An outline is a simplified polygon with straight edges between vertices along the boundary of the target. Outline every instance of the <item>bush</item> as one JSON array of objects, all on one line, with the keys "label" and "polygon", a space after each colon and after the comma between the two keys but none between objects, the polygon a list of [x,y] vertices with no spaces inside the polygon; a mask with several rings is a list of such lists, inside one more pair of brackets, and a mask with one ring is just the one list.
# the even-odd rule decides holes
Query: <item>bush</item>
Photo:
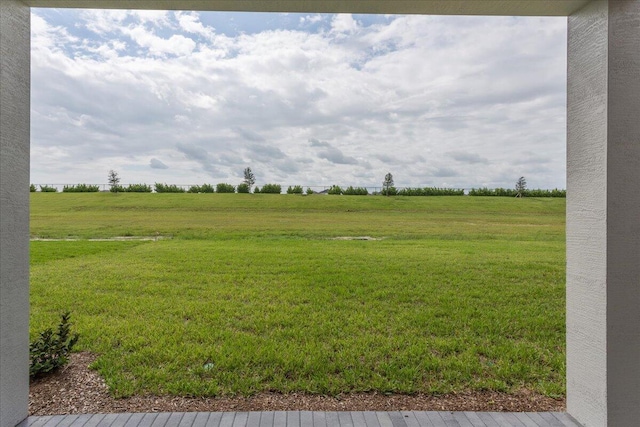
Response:
[{"label": "bush", "polygon": [[[496,196],[503,197],[514,197],[518,194],[518,190],[513,189],[496,188],[494,191],[494,195]],[[522,196],[526,195],[527,190],[523,190],[522,192]]]},{"label": "bush", "polygon": [[30,192],[36,192],[36,186],[34,184],[30,184]]},{"label": "bush", "polygon": [[392,186],[388,188],[389,189],[383,187],[380,193],[382,195],[387,196],[397,195],[398,193],[397,189],[394,187]]},{"label": "bush", "polygon": [[64,186],[62,191],[65,192],[99,192],[99,186],[97,185],[77,184],[79,185],[72,185],[68,186],[66,185]]},{"label": "bush", "polygon": [[260,191],[260,193],[265,194],[279,194],[283,191],[280,184],[265,184]]},{"label": "bush", "polygon": [[477,189],[473,188],[469,191],[469,196],[495,196],[495,191],[484,187],[485,188],[481,188]]},{"label": "bush", "polygon": [[250,193],[250,188],[249,184],[245,183],[242,183],[238,185],[236,189],[237,193],[242,193],[246,194]]},{"label": "bush", "polygon": [[289,186],[287,190],[287,194],[303,194],[303,189],[301,186],[297,185],[295,186]]},{"label": "bush", "polygon": [[342,188],[336,185],[333,185],[333,187],[332,185],[328,191],[328,194],[333,195],[340,195],[343,193]]},{"label": "bush", "polygon": [[566,198],[566,190],[553,189],[553,190],[532,189],[530,190],[525,190],[523,195],[526,197],[555,197]]},{"label": "bush", "polygon": [[155,189],[156,193],[184,193],[185,189],[179,186],[175,185],[171,185],[159,183],[155,183]]},{"label": "bush", "polygon": [[[496,189],[481,188],[479,189],[472,189],[468,192],[470,196],[491,196],[514,197],[517,195],[517,191],[513,189],[496,188]],[[538,189],[526,189],[521,192],[521,197],[559,197],[563,198],[566,197],[566,190],[552,189],[554,190]]]},{"label": "bush", "polygon": [[29,374],[31,378],[35,378],[53,371],[67,363],[70,352],[80,336],[77,333],[71,334],[70,313],[66,312],[61,315],[61,320],[55,333],[51,327],[40,333],[37,339],[30,343],[30,365]]},{"label": "bush", "polygon": [[367,189],[362,187],[354,187],[350,186],[344,190],[342,194],[347,195],[367,195],[369,194]]},{"label": "bush", "polygon": [[310,195],[314,194],[314,192],[309,186],[306,191],[306,194],[309,195]]},{"label": "bush", "polygon": [[396,195],[403,196],[460,196],[464,195],[464,190],[462,189],[443,188],[431,187],[426,187],[424,188],[404,188],[398,191]]},{"label": "bush", "polygon": [[235,187],[232,185],[224,183],[218,183],[216,186],[216,192],[219,193],[235,193]]},{"label": "bush", "polygon": [[40,185],[40,191],[43,192],[57,192],[57,188],[52,186],[44,185]]},{"label": "bush", "polygon": [[194,185],[189,188],[187,192],[190,193],[214,193],[215,191],[214,187],[212,185],[208,184],[203,184],[202,186],[198,185]]},{"label": "bush", "polygon": [[131,184],[127,187],[119,191],[121,191],[133,193],[151,193],[152,189],[150,185],[144,184]]}]

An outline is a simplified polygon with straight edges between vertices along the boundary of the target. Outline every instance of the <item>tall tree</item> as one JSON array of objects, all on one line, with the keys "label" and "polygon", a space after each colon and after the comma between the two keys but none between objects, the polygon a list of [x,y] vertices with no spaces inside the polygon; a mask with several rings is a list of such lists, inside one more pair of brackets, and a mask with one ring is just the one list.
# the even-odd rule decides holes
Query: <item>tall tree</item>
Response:
[{"label": "tall tree", "polygon": [[251,189],[255,183],[255,177],[250,167],[248,167],[244,169],[244,178],[243,183],[247,184],[250,190]]},{"label": "tall tree", "polygon": [[527,184],[525,178],[521,177],[517,180],[515,188],[516,192],[516,197],[520,198],[524,196],[526,189]]},{"label": "tall tree", "polygon": [[117,189],[118,185],[120,181],[120,178],[117,172],[111,169],[108,173],[108,182],[110,186],[112,191],[118,190]]},{"label": "tall tree", "polygon": [[390,172],[385,175],[385,177],[383,183],[384,191],[387,196],[391,195],[390,194],[390,188],[393,187],[394,183],[392,174]]}]

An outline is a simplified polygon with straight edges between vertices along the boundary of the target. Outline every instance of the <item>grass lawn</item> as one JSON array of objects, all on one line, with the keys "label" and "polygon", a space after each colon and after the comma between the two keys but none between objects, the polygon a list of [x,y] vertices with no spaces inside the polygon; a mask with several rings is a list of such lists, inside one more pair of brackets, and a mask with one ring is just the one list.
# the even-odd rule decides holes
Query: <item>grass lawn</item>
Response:
[{"label": "grass lawn", "polygon": [[[325,394],[358,391],[441,393],[468,390],[512,391],[525,388],[555,397],[565,393],[565,200],[464,197],[398,197],[190,194],[32,193],[31,198],[31,237],[80,239],[76,241],[35,241],[31,243],[31,335],[58,322],[60,312],[70,309],[75,329],[82,335],[77,347],[101,354],[95,365],[116,396],[149,393],[197,396],[251,394],[263,391],[300,391]],[[156,241],[90,241],[86,239],[119,236],[170,236]],[[371,236],[380,240],[334,240],[346,236]]]}]

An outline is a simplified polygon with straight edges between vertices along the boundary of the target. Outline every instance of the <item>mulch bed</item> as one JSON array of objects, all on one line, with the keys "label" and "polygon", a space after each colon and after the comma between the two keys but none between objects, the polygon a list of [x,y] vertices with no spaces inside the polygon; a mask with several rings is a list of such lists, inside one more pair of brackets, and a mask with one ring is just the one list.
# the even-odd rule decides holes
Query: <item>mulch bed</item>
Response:
[{"label": "mulch bed", "polygon": [[375,393],[356,393],[333,396],[310,395],[299,393],[284,394],[263,393],[248,397],[193,398],[169,396],[134,396],[118,400],[111,396],[102,378],[88,367],[98,356],[86,352],[73,354],[69,364],[54,374],[34,381],[30,385],[30,398],[29,409],[30,415],[45,415],[98,413],[159,412],[275,411],[306,410],[329,411],[397,411],[401,410],[474,411],[506,411],[510,412],[531,411],[565,411],[565,399],[554,399],[525,390],[510,394],[485,391],[460,393],[436,396],[430,395],[387,395]]}]

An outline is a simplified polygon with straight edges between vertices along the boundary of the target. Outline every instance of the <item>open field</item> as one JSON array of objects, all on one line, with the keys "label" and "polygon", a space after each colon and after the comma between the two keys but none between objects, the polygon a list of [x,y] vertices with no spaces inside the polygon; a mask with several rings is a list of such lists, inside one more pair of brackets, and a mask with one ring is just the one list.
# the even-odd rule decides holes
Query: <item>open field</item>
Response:
[{"label": "open field", "polygon": [[[117,396],[145,393],[193,395],[247,395],[262,391],[329,393],[372,391],[409,393],[483,390],[512,391],[525,388],[553,396],[564,394],[565,200],[467,197],[396,197],[190,194],[33,193],[31,197],[31,237],[81,239],[77,241],[34,241],[31,245],[31,334],[56,323],[60,311],[71,310],[76,329],[82,335],[78,347],[102,354],[95,365]],[[164,237],[155,241],[86,241],[90,238],[109,238],[121,236]],[[334,238],[369,236],[380,240],[338,240]]]}]

